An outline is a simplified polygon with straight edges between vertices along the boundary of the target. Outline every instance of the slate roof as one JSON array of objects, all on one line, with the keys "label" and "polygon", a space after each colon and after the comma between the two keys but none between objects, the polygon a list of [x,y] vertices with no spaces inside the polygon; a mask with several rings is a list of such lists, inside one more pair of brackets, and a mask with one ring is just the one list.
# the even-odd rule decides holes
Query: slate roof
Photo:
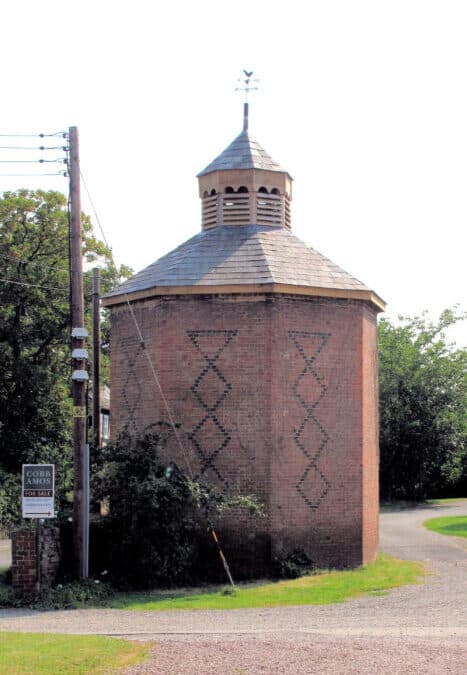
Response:
[{"label": "slate roof", "polygon": [[198,175],[198,177],[219,170],[242,169],[258,169],[283,172],[283,170],[255,140],[251,138],[247,130],[243,130],[226,149],[203,170]]},{"label": "slate roof", "polygon": [[199,233],[125,282],[104,297],[108,298],[159,287],[267,284],[275,283],[333,289],[370,291],[369,288],[318,252],[308,246],[285,228],[253,225],[241,226],[219,226]]}]

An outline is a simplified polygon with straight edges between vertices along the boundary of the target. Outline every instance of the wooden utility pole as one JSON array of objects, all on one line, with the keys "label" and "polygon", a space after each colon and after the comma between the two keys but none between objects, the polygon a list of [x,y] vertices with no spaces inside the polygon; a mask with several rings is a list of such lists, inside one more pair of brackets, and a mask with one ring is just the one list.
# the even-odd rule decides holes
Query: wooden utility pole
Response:
[{"label": "wooden utility pole", "polygon": [[92,301],[93,313],[93,327],[92,331],[93,349],[93,412],[92,416],[93,422],[93,443],[95,448],[100,448],[101,444],[100,407],[100,309],[99,305],[100,295],[100,285],[99,268],[93,268],[93,275]]},{"label": "wooden utility pole", "polygon": [[79,579],[87,578],[87,560],[85,554],[85,529],[87,505],[84,498],[83,489],[85,483],[86,421],[86,385],[88,378],[87,367],[87,353],[83,346],[87,333],[84,324],[84,311],[81,224],[79,145],[77,127],[69,127],[70,217],[70,241],[72,353],[73,438],[74,468],[73,505],[73,543],[75,574]]}]

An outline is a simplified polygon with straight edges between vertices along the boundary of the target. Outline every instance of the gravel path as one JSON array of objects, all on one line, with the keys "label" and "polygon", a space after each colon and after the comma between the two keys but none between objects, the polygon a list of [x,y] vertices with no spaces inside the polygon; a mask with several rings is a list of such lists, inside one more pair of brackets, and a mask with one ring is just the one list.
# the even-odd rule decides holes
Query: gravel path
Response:
[{"label": "gravel path", "polygon": [[140,666],[126,671],[126,675],[146,675],[150,673],[161,675],[241,675],[245,674],[298,675],[306,674],[333,675],[414,675],[441,675],[447,674],[465,675],[466,649],[458,641],[382,639],[366,638],[348,639],[319,638],[308,641],[298,641],[294,638],[277,640],[252,640],[238,639],[233,642],[209,639],[190,643],[170,641],[161,642],[155,649],[151,660]]},{"label": "gravel path", "polygon": [[0,610],[0,630],[11,630],[114,635],[139,640],[158,640],[152,660],[128,673],[190,674],[227,673],[382,673],[465,673],[467,660],[467,540],[450,538],[430,532],[421,527],[423,520],[434,516],[467,514],[467,501],[442,507],[426,507],[383,513],[381,517],[381,549],[400,557],[425,561],[431,573],[422,584],[393,589],[386,596],[366,597],[336,605],[214,611],[194,611],[134,612],[118,610],[79,610],[63,612],[34,612],[26,610]]}]

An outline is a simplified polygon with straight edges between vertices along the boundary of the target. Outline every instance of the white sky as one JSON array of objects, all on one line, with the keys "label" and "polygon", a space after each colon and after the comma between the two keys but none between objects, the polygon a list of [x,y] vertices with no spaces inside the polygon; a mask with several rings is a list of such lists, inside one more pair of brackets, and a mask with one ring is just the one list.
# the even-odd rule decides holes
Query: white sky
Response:
[{"label": "white sky", "polygon": [[[426,308],[433,316],[457,302],[465,307],[467,144],[467,2],[463,0],[318,0],[284,2],[256,0],[178,2],[18,0],[2,3],[0,54],[2,103],[1,133],[51,132],[79,126],[82,170],[116,259],[139,270],[200,230],[200,207],[195,176],[242,130],[242,98],[233,91],[242,68],[252,69],[260,79],[260,91],[251,96],[250,128],[254,137],[295,178],[292,208],[294,233],[377,291],[388,303],[389,315],[415,314]],[[64,178],[1,178],[0,191],[22,187],[68,189]],[[452,333],[459,343],[467,343],[465,327]],[[0,164],[0,173],[25,168]],[[83,209],[92,212],[83,193]],[[13,157],[1,150],[2,159]]]}]

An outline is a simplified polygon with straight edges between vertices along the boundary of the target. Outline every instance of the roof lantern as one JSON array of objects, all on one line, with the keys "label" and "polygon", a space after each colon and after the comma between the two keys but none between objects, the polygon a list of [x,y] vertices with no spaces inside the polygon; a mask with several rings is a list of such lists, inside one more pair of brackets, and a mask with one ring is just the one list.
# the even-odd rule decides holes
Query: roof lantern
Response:
[{"label": "roof lantern", "polygon": [[[198,174],[199,186],[199,195],[202,201],[202,229],[206,230],[225,225],[266,225],[291,229],[292,178],[262,147],[249,133],[249,103],[245,101],[243,111],[243,130],[223,152]],[[252,73],[245,72],[242,90],[247,94],[256,87],[250,86]]]},{"label": "roof lantern", "polygon": [[[157,295],[183,294],[268,292],[341,298],[369,301],[381,312],[386,304],[368,287],[292,234],[290,206],[292,195],[292,179],[250,135],[248,125],[249,110],[247,100],[244,106],[242,131],[226,149],[198,174],[200,196],[202,201],[202,231],[119,286],[104,297],[103,304],[108,306],[120,303],[124,299],[141,299]],[[242,91],[250,92],[251,73],[244,72],[247,78]]]}]

